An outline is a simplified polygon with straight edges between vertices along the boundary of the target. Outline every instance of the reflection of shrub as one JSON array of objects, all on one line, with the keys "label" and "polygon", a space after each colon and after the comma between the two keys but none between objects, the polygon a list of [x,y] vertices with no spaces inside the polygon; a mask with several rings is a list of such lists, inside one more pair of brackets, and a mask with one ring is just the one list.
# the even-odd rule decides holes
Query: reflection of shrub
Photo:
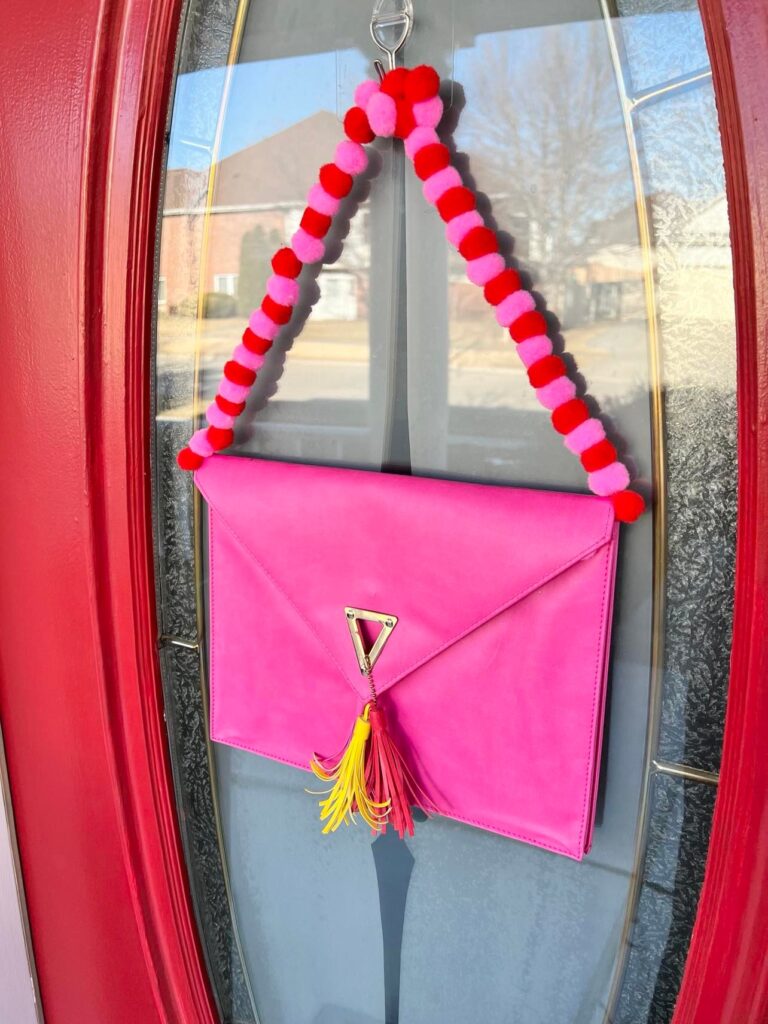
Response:
[{"label": "reflection of shrub", "polygon": [[174,305],[168,307],[170,313],[175,316],[196,317],[198,307],[197,298],[193,296],[187,296]]},{"label": "reflection of shrub", "polygon": [[240,315],[246,316],[251,310],[259,305],[264,294],[267,279],[270,274],[270,261],[273,254],[280,244],[280,236],[274,231],[267,232],[258,225],[243,235],[241,244],[238,289],[238,303]]},{"label": "reflection of shrub", "polygon": [[235,316],[237,312],[237,303],[235,297],[226,293],[216,292],[208,292],[204,294],[203,303],[203,316],[206,318],[222,318]]}]

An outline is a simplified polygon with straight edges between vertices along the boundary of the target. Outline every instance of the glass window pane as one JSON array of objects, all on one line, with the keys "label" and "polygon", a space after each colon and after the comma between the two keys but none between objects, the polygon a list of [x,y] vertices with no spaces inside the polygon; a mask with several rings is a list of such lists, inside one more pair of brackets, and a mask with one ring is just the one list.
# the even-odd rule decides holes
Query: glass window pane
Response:
[{"label": "glass window pane", "polygon": [[[156,524],[159,598],[168,720],[189,868],[203,939],[224,1021],[444,1024],[522,1020],[548,1024],[665,1021],[675,1001],[700,884],[718,769],[730,646],[735,512],[735,354],[731,258],[718,126],[698,9],[685,0],[579,0],[471,5],[419,0],[405,61],[433,63],[446,79],[444,133],[461,172],[501,235],[504,254],[533,288],[557,342],[609,421],[636,474],[654,491],[655,511],[622,534],[605,747],[594,849],[580,864],[442,818],[421,822],[406,844],[351,829],[330,841],[319,833],[302,771],[206,740],[206,540],[202,504],[173,458],[202,415],[251,309],[261,301],[272,252],[295,231],[319,165],[331,158],[355,84],[372,70],[367,10],[341,0],[316,19],[299,0],[274,5],[193,0],[187,13],[172,115],[158,265],[156,373]],[[342,207],[325,265],[303,275],[300,308],[278,338],[237,429],[233,453],[522,486],[585,490],[584,474],[538,406],[512,345],[467,279],[397,142],[379,143],[371,167]]]}]

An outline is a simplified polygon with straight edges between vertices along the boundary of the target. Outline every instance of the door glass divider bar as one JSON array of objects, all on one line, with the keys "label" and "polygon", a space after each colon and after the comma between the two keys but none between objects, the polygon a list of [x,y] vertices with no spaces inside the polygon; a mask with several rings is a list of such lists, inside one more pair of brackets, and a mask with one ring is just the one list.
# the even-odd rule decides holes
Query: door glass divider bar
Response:
[{"label": "door glass divider bar", "polygon": [[644,875],[650,819],[650,802],[654,759],[657,755],[661,716],[664,645],[666,554],[666,458],[663,416],[661,346],[656,295],[655,269],[652,256],[652,232],[635,127],[633,103],[627,85],[627,63],[620,31],[616,28],[620,17],[614,0],[599,0],[623,120],[628,156],[634,191],[639,242],[641,248],[647,324],[651,415],[651,468],[653,499],[653,555],[651,645],[649,673],[648,716],[631,874],[615,962],[602,1024],[608,1024],[613,1020],[619,1001],[627,967],[631,936]]},{"label": "door glass divider bar", "polygon": [[670,80],[664,84],[643,90],[632,96],[626,97],[630,108],[633,112],[640,107],[673,93],[692,88],[712,79],[712,68],[705,67]]},{"label": "door glass divider bar", "polygon": [[681,763],[667,761],[656,757],[652,762],[652,770],[658,774],[664,774],[716,786],[719,782],[719,773],[697,768]]},{"label": "door glass divider bar", "polygon": [[200,646],[199,640],[190,640],[176,636],[163,634],[158,637],[158,644],[161,646],[169,645],[176,646],[191,650],[198,650]]}]

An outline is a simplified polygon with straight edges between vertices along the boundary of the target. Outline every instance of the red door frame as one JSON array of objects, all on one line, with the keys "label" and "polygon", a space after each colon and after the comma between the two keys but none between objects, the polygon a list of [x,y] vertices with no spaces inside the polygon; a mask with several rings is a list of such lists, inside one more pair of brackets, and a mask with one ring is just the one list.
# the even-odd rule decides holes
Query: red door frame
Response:
[{"label": "red door frame", "polygon": [[3,110],[3,156],[0,162],[0,219],[4,244],[0,264],[0,371],[4,385],[0,414],[0,473],[4,480],[0,542],[0,705],[35,956],[46,1024],[213,1024],[218,1018],[208,985],[190,902],[177,826],[156,655],[148,453],[152,260],[162,145],[181,0],[58,0],[40,5],[4,0],[0,81]]},{"label": "red door frame", "polygon": [[[0,218],[5,246],[0,261],[0,369],[4,386],[0,414],[0,475],[4,480],[0,543],[0,705],[36,960],[47,1024],[213,1024],[218,1019],[202,961],[178,835],[156,655],[148,451],[151,426],[148,396],[151,288],[161,148],[181,0],[62,0],[38,10],[21,0],[5,0],[0,77],[4,144],[0,170]],[[763,753],[768,723],[768,531],[759,532],[759,508],[768,506],[768,258],[762,225],[768,224],[768,99],[768,13],[762,0],[701,0],[713,60],[726,163],[735,262],[739,358],[739,529],[733,663],[722,771],[706,877],[675,1024],[763,1024],[768,1018],[768,969],[764,955],[768,899],[768,761]]]}]

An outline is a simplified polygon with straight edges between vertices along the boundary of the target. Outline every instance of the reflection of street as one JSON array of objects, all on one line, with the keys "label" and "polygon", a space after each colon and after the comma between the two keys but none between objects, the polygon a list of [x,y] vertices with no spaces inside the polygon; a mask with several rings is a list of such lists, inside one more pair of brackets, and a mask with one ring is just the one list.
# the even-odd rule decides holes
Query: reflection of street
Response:
[{"label": "reflection of street", "polygon": [[[303,402],[324,399],[367,401],[369,397],[369,351],[366,322],[310,322],[286,355],[284,370],[279,380],[277,393],[282,401]],[[448,399],[451,407],[538,409],[535,396],[527,381],[525,371],[505,333],[491,323],[479,330],[477,320],[452,322],[448,374]],[[643,323],[610,321],[575,328],[565,333],[565,346],[596,399],[605,395],[618,402],[643,386],[647,377],[645,328]],[[204,402],[214,395],[223,366],[237,341],[242,325],[238,319],[201,321],[200,335],[196,339],[194,322],[187,318],[163,318],[159,328],[163,338],[161,360],[167,372],[185,372],[192,364],[196,345],[200,346],[200,390]],[[175,417],[190,414],[192,396],[172,410]],[[435,382],[412,380],[415,389],[430,384],[431,401],[436,401]]]}]

